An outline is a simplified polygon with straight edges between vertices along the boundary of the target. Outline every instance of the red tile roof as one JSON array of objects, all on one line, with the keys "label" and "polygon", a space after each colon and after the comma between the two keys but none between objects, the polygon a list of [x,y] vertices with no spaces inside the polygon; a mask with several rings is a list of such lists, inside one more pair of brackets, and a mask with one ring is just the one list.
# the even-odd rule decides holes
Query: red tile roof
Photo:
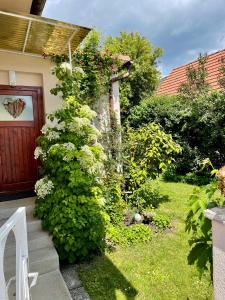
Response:
[{"label": "red tile roof", "polygon": [[[174,95],[178,93],[178,90],[181,84],[182,83],[186,82],[187,77],[186,76],[186,69],[188,66],[197,67],[198,63],[198,61],[197,60],[192,62],[173,69],[171,73],[163,80],[162,81],[156,92],[156,95]],[[211,88],[215,90],[220,88],[219,87],[218,79],[219,73],[219,69],[221,65],[221,59],[225,57],[225,49],[220,51],[219,51],[212,54],[208,55],[208,59],[205,65],[208,74],[207,79],[207,81]]]}]

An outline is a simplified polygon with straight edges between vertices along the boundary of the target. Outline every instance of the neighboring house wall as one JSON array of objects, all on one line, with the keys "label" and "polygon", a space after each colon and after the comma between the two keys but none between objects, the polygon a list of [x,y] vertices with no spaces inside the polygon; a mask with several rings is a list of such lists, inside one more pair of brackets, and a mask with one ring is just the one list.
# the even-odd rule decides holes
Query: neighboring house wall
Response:
[{"label": "neighboring house wall", "polygon": [[31,86],[43,86],[44,109],[45,113],[50,113],[54,111],[59,105],[61,101],[60,97],[58,96],[51,95],[50,90],[56,85],[57,81],[55,77],[51,73],[51,69],[53,65],[49,60],[37,57],[26,56],[17,54],[5,53],[0,53],[0,84],[9,85],[9,76],[8,71],[12,70],[16,71],[16,85]]}]

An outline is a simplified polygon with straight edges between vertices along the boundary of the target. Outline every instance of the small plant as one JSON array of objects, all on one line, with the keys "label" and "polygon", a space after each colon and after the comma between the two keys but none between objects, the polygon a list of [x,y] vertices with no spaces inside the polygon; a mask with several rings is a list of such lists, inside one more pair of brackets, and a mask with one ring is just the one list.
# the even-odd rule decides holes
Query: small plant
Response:
[{"label": "small plant", "polygon": [[159,230],[163,230],[169,227],[170,227],[170,221],[168,217],[164,215],[159,214],[155,214],[157,215],[153,216],[153,220],[152,222]]},{"label": "small plant", "polygon": [[[212,279],[212,238],[211,221],[206,218],[204,214],[205,210],[211,208],[218,206],[221,206],[225,204],[225,199],[223,193],[220,193],[219,190],[223,191],[223,187],[220,182],[224,182],[225,175],[224,167],[218,172],[214,169],[210,174],[217,174],[218,181],[214,178],[208,186],[204,187],[195,189],[193,193],[190,198],[190,209],[186,219],[186,231],[192,235],[189,241],[191,248],[188,257],[188,263],[196,265],[201,276],[205,270],[210,270]],[[212,165],[210,161],[206,159],[205,162],[208,164]]]},{"label": "small plant", "polygon": [[118,225],[122,223],[124,219],[124,215],[125,203],[121,195],[121,180],[122,175],[115,172],[114,173],[110,170],[104,177],[104,184],[103,188],[106,201],[105,206],[105,210],[109,216],[110,218],[110,222],[115,225]]},{"label": "small plant", "polygon": [[140,211],[148,207],[152,207],[156,208],[159,204],[163,202],[168,201],[168,196],[164,195],[162,195],[157,187],[153,186],[153,185],[150,179],[148,181],[135,191],[133,193],[129,198],[129,202],[132,207],[135,207]]},{"label": "small plant", "polygon": [[109,226],[107,234],[107,241],[109,245],[114,246],[118,245],[125,246],[129,246],[135,244],[137,244],[143,242],[147,242],[151,240],[152,238],[152,231],[150,227],[143,224],[134,224],[136,225],[128,226]]}]

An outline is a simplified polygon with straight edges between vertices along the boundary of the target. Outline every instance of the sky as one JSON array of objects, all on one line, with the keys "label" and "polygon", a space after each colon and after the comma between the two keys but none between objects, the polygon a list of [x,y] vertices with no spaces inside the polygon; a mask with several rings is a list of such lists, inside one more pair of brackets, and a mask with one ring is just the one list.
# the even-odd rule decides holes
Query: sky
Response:
[{"label": "sky", "polygon": [[225,0],[47,0],[45,8],[43,12],[43,16],[89,27],[93,27],[102,32],[103,37],[108,35],[117,36],[121,31],[132,32],[140,32],[140,34],[147,38],[155,45],[164,49],[164,53],[159,66],[163,76],[167,75],[173,68],[189,62],[197,58],[199,53],[211,53],[225,48]]}]

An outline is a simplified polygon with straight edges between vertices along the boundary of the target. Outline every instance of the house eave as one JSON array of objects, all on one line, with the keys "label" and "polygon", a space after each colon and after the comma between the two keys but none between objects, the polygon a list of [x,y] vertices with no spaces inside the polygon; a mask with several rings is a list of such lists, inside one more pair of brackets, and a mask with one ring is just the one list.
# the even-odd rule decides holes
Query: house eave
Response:
[{"label": "house eave", "polygon": [[46,3],[46,0],[33,0],[32,3],[31,7],[30,14],[41,16]]}]

